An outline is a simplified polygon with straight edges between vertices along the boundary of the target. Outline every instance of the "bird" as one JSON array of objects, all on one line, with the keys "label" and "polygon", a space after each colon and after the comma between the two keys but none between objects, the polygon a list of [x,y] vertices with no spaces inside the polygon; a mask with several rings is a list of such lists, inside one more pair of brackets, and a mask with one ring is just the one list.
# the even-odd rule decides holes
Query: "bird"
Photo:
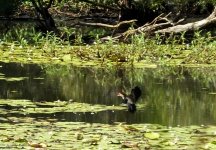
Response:
[{"label": "bird", "polygon": [[133,112],[137,111],[136,110],[136,103],[140,97],[142,93],[141,89],[137,86],[135,86],[131,91],[131,92],[128,96],[126,93],[122,92],[118,92],[117,95],[117,96],[122,98],[123,100],[122,104],[123,102],[123,104],[127,104],[128,110],[128,111]]}]

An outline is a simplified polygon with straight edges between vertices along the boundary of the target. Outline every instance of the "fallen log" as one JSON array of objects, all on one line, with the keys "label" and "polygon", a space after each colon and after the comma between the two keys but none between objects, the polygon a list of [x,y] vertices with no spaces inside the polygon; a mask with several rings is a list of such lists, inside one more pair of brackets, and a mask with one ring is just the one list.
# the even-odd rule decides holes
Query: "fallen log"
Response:
[{"label": "fallen log", "polygon": [[155,31],[155,33],[177,33],[181,32],[194,31],[202,28],[210,24],[215,23],[216,23],[216,7],[215,7],[212,13],[206,18],[199,21],[192,22],[185,24],[180,25],[176,25],[171,27],[166,28]]}]

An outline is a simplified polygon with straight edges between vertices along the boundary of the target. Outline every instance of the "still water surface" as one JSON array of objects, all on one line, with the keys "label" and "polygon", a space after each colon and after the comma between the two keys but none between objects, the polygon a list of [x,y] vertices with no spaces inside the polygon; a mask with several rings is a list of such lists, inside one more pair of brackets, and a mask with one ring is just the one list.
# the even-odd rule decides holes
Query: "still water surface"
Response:
[{"label": "still water surface", "polygon": [[[81,122],[98,123],[107,123],[111,124],[115,122],[125,122],[129,124],[136,123],[155,123],[169,126],[184,125],[203,125],[216,124],[216,68],[185,68],[179,67],[173,68],[169,67],[149,69],[126,69],[120,68],[110,69],[104,68],[98,69],[89,67],[89,68],[71,66],[22,64],[16,63],[0,63],[0,99],[28,99],[34,101],[55,101],[57,100],[66,101],[70,100],[84,103],[110,105],[120,105],[121,101],[115,94],[121,90],[128,92],[135,86],[139,86],[143,93],[137,104],[144,104],[145,108],[139,109],[134,113],[131,113],[126,110],[110,111],[103,111],[93,114],[90,112],[83,113],[61,112],[50,114],[30,114],[33,118],[54,118],[63,121]],[[15,80],[17,78],[23,80]]]}]

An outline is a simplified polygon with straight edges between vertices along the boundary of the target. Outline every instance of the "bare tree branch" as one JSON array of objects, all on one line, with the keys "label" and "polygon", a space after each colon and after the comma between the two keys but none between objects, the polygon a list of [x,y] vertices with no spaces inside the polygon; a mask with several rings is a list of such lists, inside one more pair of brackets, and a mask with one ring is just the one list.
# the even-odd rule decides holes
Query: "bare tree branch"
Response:
[{"label": "bare tree branch", "polygon": [[113,25],[101,23],[91,23],[83,22],[79,21],[77,24],[85,25],[92,26],[104,27],[111,28],[118,28],[122,25],[124,24],[128,24],[136,22],[138,20],[126,20],[128,21],[124,21],[117,23],[119,24]]}]

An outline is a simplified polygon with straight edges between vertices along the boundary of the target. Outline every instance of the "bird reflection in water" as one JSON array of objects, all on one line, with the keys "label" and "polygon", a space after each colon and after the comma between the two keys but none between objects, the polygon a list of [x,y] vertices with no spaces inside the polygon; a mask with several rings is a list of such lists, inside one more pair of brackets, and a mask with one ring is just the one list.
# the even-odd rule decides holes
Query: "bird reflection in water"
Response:
[{"label": "bird reflection in water", "polygon": [[128,109],[128,111],[133,113],[134,112],[136,111],[136,103],[140,97],[142,93],[140,88],[138,86],[134,87],[131,91],[131,92],[128,96],[127,94],[123,92],[120,92],[116,95],[122,98],[123,99],[122,103],[127,105]]}]

